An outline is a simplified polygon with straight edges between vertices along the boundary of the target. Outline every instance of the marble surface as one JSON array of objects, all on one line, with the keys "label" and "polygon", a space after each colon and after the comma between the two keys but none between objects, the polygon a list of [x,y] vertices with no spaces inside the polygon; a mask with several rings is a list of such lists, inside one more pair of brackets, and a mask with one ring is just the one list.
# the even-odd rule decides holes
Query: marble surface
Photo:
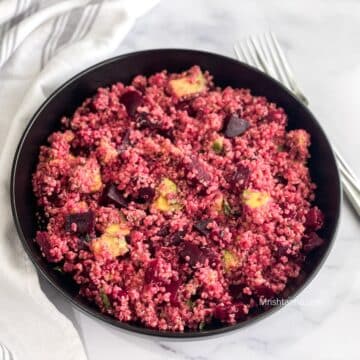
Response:
[{"label": "marble surface", "polygon": [[[360,128],[358,98],[360,91],[360,2],[355,0],[282,1],[278,0],[196,0],[163,1],[145,17],[139,20],[115,54],[148,48],[169,47],[181,47],[207,50],[227,55],[234,56],[232,48],[234,41],[247,35],[272,29],[278,36],[293,66],[298,82],[310,101],[311,107],[333,141],[360,177],[360,153],[359,140]],[[206,360],[223,358],[266,359],[302,359],[306,358],[322,360],[359,359],[358,334],[360,319],[360,222],[344,200],[341,224],[335,246],[320,273],[297,299],[272,316],[256,324],[229,335],[208,340],[179,342],[140,337],[118,330],[86,316],[67,303],[47,284],[43,284],[46,293],[63,313],[72,320],[81,333],[90,360],[117,358],[146,359],[150,360],[173,359]]]}]

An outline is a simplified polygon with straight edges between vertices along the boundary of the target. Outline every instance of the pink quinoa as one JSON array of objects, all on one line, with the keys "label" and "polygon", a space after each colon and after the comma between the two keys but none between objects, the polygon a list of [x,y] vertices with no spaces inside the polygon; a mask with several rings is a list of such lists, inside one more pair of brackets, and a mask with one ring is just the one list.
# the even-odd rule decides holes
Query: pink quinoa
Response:
[{"label": "pink quinoa", "polygon": [[100,88],[93,97],[85,100],[71,117],[61,119],[62,129],[50,135],[48,145],[41,147],[37,169],[33,176],[33,188],[47,225],[37,232],[36,239],[46,259],[71,277],[79,287],[79,294],[97,305],[100,310],[124,322],[139,323],[148,328],[170,331],[197,330],[214,321],[231,324],[244,320],[263,298],[272,298],[282,293],[290,281],[298,276],[307,254],[324,243],[316,232],[323,224],[323,213],[313,204],[315,186],[311,181],[307,164],[309,156],[310,135],[303,129],[286,131],[287,117],[283,109],[261,97],[252,95],[248,89],[220,88],[215,86],[209,73],[194,66],[182,74],[173,74],[163,71],[149,77],[137,76],[129,86],[117,83],[107,88]]}]

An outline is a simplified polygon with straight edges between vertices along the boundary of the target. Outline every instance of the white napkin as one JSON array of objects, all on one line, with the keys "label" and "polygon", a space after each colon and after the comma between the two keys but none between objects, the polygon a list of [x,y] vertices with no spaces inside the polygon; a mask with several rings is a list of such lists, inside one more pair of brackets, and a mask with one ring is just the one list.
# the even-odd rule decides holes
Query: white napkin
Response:
[{"label": "white napkin", "polygon": [[89,1],[79,0],[58,1],[46,0],[2,0],[0,4],[0,134],[1,149],[0,160],[0,343],[0,358],[10,358],[2,348],[6,348],[15,360],[85,360],[86,356],[78,334],[70,321],[62,315],[41,291],[37,273],[24,251],[16,233],[11,214],[9,195],[9,178],[11,165],[17,143],[30,117],[52,91],[71,76],[85,68],[112,55],[137,18],[154,6],[157,0],[121,0],[105,1],[93,0]]}]

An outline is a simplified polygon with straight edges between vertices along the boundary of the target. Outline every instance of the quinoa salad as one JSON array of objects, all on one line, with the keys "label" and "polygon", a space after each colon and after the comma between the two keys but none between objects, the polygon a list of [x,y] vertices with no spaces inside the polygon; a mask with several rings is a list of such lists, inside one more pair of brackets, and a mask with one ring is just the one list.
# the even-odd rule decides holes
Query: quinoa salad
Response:
[{"label": "quinoa salad", "polygon": [[61,118],[59,130],[49,136],[47,145],[42,146],[33,180],[33,188],[39,207],[36,241],[45,257],[61,275],[71,277],[78,287],[80,295],[105,313],[121,321],[159,330],[177,332],[202,330],[215,322],[226,326],[245,320],[261,306],[262,300],[280,296],[291,282],[298,277],[307,255],[325,242],[316,232],[323,226],[324,216],[320,209],[313,205],[315,185],[311,180],[308,167],[310,136],[304,129],[286,130],[287,116],[283,109],[263,97],[252,95],[249,89],[216,86],[211,75],[197,65],[179,74],[163,71],[147,77],[138,74],[129,86],[119,82],[105,88],[99,88],[94,96],[85,100],[72,116]]}]

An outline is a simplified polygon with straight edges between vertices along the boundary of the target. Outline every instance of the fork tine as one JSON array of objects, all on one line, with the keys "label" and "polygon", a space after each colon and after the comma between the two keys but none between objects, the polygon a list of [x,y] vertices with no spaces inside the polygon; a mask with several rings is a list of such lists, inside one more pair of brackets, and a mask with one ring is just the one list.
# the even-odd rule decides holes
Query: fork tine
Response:
[{"label": "fork tine", "polygon": [[284,72],[290,84],[291,84],[293,76],[293,73],[287,60],[283,52],[275,35],[273,32],[269,32],[269,37],[272,42],[277,53],[281,63],[282,63],[284,70]]},{"label": "fork tine", "polygon": [[234,50],[239,60],[246,62],[246,60],[242,53],[242,52],[238,43],[236,42],[234,45]]},{"label": "fork tine", "polygon": [[[273,58],[271,52],[270,54],[270,49],[268,43],[265,32],[260,37],[259,35],[260,41],[268,58],[271,59]],[[281,79],[281,74],[278,67],[274,65],[273,61],[269,61],[272,63],[273,67],[274,70],[277,75],[277,79]]]},{"label": "fork tine", "polygon": [[263,71],[266,72],[266,70],[262,63],[259,60],[255,45],[252,42],[251,38],[247,38],[246,40],[246,44],[248,51],[249,54],[252,60],[252,62],[254,65],[254,66]]},{"label": "fork tine", "polygon": [[268,60],[269,56],[267,56],[264,50],[264,48],[260,40],[259,36],[257,37],[251,37],[250,39],[257,53],[258,59],[262,66],[265,70],[266,73],[275,78],[278,78],[271,64]]},{"label": "fork tine", "polygon": [[266,32],[263,36],[264,36],[264,43],[265,43],[271,58],[272,63],[273,63],[278,75],[278,79],[287,87],[291,89],[291,85],[287,77],[284,72],[284,68],[282,64],[279,59],[279,57],[272,41],[272,40]]},{"label": "fork tine", "polygon": [[295,82],[293,74],[289,64],[274,33],[270,32],[268,36],[269,40],[274,48],[275,49],[279,64],[281,65],[281,70],[286,78],[289,85],[289,87],[296,95],[305,105],[308,105],[308,101],[297,85],[297,83]]},{"label": "fork tine", "polygon": [[350,176],[356,185],[360,192],[360,184],[358,184],[358,181],[356,175],[336,148],[332,145],[336,155],[337,159],[340,164],[344,169]]},{"label": "fork tine", "polygon": [[248,64],[252,66],[254,66],[253,62],[248,53],[244,47],[242,43],[243,42],[238,42],[238,46],[239,52],[241,55],[240,57]]}]

